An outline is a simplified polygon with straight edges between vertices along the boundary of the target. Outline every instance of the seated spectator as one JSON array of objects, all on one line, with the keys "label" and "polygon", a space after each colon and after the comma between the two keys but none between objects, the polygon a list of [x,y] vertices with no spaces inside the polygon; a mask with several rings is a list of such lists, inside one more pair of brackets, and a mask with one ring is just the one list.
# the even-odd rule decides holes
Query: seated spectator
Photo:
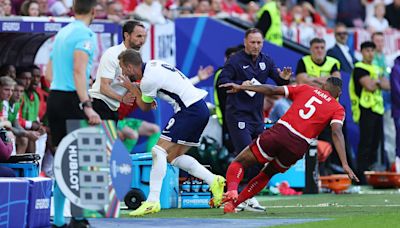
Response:
[{"label": "seated spectator", "polygon": [[243,19],[254,24],[256,21],[257,12],[258,12],[260,8],[258,4],[253,1],[250,1],[246,6],[246,13],[244,14],[245,16],[241,19]]},{"label": "seated spectator", "polygon": [[40,16],[51,16],[50,12],[49,11],[48,4],[48,0],[37,0],[39,5],[39,12]]},{"label": "seated spectator", "polygon": [[14,15],[12,11],[12,7],[11,0],[4,0],[2,8],[3,12],[3,16],[12,16]]},{"label": "seated spectator", "polygon": [[219,15],[223,12],[222,9],[222,0],[211,0],[209,15],[212,16],[221,16]]},{"label": "seated spectator", "polygon": [[63,1],[57,0],[49,0],[48,3],[49,10],[51,14],[51,15],[56,16],[66,16],[70,13],[70,9],[65,5]]},{"label": "seated spectator", "polygon": [[107,19],[107,13],[104,6],[102,4],[98,3],[95,8],[95,19]]},{"label": "seated spectator", "polygon": [[38,17],[39,15],[39,3],[35,0],[25,0],[21,6],[21,15],[23,16],[27,16]]},{"label": "seated spectator", "polygon": [[316,9],[321,15],[321,16],[325,17],[326,22],[328,27],[332,28],[335,26],[335,22],[337,15],[337,0],[316,0],[315,3]]},{"label": "seated spectator", "polygon": [[400,0],[393,0],[393,3],[390,4],[386,6],[386,12],[385,17],[388,21],[390,26],[397,29],[400,29]]},{"label": "seated spectator", "polygon": [[8,76],[15,80],[16,76],[16,69],[14,65],[10,64],[5,64],[0,67],[0,77],[3,76]]},{"label": "seated spectator", "polygon": [[384,16],[385,16],[385,7],[384,3],[379,3],[375,5],[374,9],[374,15],[371,17],[367,19],[366,24],[367,29],[372,33],[377,32],[383,32],[389,28],[389,24],[387,20]]},{"label": "seated spectator", "polygon": [[124,15],[123,8],[121,4],[117,2],[108,2],[107,5],[107,19],[108,19],[114,22],[120,22],[120,21],[125,19],[126,16]]},{"label": "seated spectator", "polygon": [[303,12],[302,13],[303,21],[308,24],[312,24],[320,26],[326,26],[326,24],[324,20],[321,16],[314,8],[309,2],[304,2],[301,4]]},{"label": "seated spectator", "polygon": [[366,12],[364,6],[360,0],[338,0],[337,22],[341,22],[345,24],[348,27],[363,27]]},{"label": "seated spectator", "polygon": [[180,7],[179,5],[180,13],[178,14],[183,15],[189,15],[193,14],[194,10],[194,8],[192,2],[189,0],[183,0],[181,1],[180,2]]},{"label": "seated spectator", "polygon": [[223,11],[224,11],[233,16],[235,16],[240,15],[244,13],[244,10],[240,7],[236,1],[237,0],[223,0]]},{"label": "seated spectator", "polygon": [[208,15],[210,11],[210,4],[208,0],[200,0],[198,5],[197,6],[195,10],[195,14],[206,15]]},{"label": "seated spectator", "polygon": [[163,12],[163,8],[159,1],[157,0],[145,0],[141,3],[135,8],[134,15],[141,19],[145,20],[153,24],[164,24],[166,21],[162,12]]}]

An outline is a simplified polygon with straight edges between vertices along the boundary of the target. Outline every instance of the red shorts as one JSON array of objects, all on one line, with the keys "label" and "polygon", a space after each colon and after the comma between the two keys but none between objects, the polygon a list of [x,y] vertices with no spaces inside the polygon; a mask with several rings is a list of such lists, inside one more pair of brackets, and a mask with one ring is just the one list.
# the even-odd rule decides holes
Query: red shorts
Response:
[{"label": "red shorts", "polygon": [[250,149],[255,156],[259,163],[263,164],[267,163],[272,162],[275,166],[280,172],[284,172],[297,162],[298,160],[302,158],[309,148],[309,144],[305,140],[291,132],[288,128],[280,124],[275,124],[271,129],[266,130],[256,139],[250,144]]}]

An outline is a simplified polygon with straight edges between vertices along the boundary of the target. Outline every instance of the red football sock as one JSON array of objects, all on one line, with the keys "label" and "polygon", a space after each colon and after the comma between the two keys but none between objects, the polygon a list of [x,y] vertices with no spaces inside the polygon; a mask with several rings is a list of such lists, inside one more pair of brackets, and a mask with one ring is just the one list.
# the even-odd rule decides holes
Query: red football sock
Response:
[{"label": "red football sock", "polygon": [[227,191],[236,190],[238,190],[238,186],[243,178],[244,174],[244,169],[242,164],[238,162],[233,162],[229,165],[226,176],[227,186]]},{"label": "red football sock", "polygon": [[251,198],[261,191],[268,183],[270,179],[264,172],[260,172],[257,176],[252,179],[241,193],[239,194],[238,199],[235,203],[234,201],[234,206],[236,206],[248,199]]}]

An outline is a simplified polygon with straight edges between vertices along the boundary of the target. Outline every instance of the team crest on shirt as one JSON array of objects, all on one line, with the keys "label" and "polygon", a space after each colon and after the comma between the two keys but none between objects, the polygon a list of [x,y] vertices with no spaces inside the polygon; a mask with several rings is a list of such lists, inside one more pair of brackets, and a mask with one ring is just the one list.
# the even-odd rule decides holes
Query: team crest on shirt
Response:
[{"label": "team crest on shirt", "polygon": [[266,64],[264,62],[260,62],[259,65],[261,70],[265,70],[266,68]]},{"label": "team crest on shirt", "polygon": [[92,47],[92,45],[90,41],[86,41],[83,45],[83,48],[86,50],[90,51]]},{"label": "team crest on shirt", "polygon": [[246,129],[245,128],[246,123],[244,122],[238,122],[238,128],[242,130],[242,129]]}]

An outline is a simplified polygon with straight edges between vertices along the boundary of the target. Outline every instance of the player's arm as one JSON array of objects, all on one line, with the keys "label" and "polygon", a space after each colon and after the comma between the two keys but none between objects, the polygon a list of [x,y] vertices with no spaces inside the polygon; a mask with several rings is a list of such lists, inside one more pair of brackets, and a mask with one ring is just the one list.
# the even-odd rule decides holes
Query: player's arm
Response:
[{"label": "player's arm", "polygon": [[261,85],[249,85],[249,83],[251,83],[249,80],[247,84],[245,80],[245,82],[241,85],[240,85],[233,83],[229,83],[223,84],[218,87],[223,88],[228,88],[227,93],[236,93],[243,90],[247,90],[252,91],[266,95],[285,95],[285,90],[283,86],[274,86],[265,84]]},{"label": "player's arm", "polygon": [[74,81],[76,89],[79,99],[82,104],[85,103],[90,105],[85,105],[83,108],[84,113],[88,118],[89,124],[99,124],[101,120],[98,114],[92,108],[88,94],[86,79],[86,70],[89,59],[88,54],[84,51],[75,49],[73,56],[74,60],[73,63],[74,63],[73,67]]},{"label": "player's arm", "polygon": [[143,111],[150,111],[154,106],[154,102],[155,102],[153,98],[143,95],[137,83],[132,83],[132,81],[126,76],[119,76],[119,80],[121,81],[121,86],[122,86],[128,90],[129,92],[133,94],[133,96],[137,98],[135,101],[139,108]]},{"label": "player's arm", "polygon": [[100,80],[100,93],[115,100],[117,100],[122,103],[124,103],[128,105],[133,105],[135,101],[134,97],[129,93],[123,94],[125,95],[120,95],[114,91],[111,87],[111,83],[113,82],[113,79],[105,78],[106,77],[102,77],[98,80]]},{"label": "player's arm", "polygon": [[343,167],[344,171],[348,174],[349,178],[358,182],[359,182],[358,178],[357,177],[349,166],[347,161],[345,147],[344,138],[342,130],[342,123],[337,122],[333,122],[331,125],[332,133],[332,139],[337,152]]},{"label": "player's arm", "polygon": [[383,77],[382,76],[378,82],[378,86],[382,89],[385,90],[389,90],[391,89],[390,82],[387,78]]}]

